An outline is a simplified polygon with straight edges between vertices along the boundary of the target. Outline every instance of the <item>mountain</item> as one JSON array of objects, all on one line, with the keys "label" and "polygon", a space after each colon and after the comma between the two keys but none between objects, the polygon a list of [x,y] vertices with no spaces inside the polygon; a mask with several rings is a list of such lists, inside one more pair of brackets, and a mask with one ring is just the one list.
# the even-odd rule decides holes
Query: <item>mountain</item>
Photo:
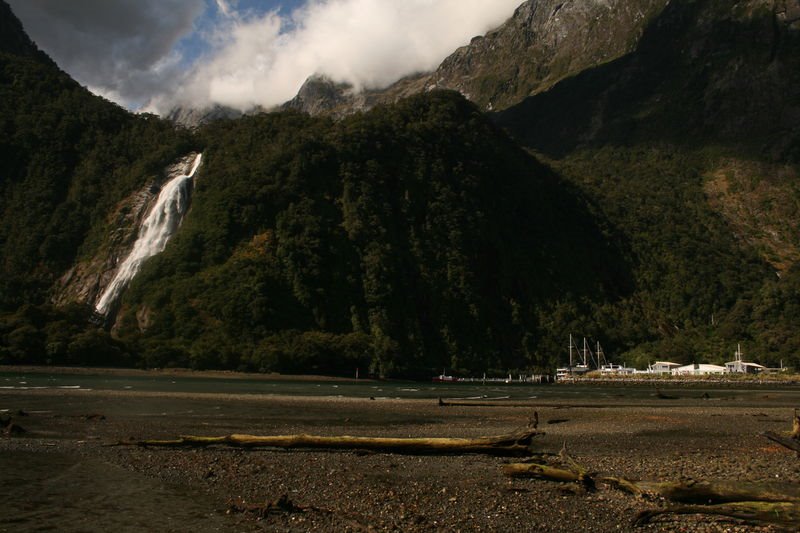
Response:
[{"label": "mountain", "polygon": [[[516,146],[473,105],[456,93],[434,91],[334,122],[289,111],[216,121],[193,131],[150,116],[135,116],[89,93],[49,62],[5,52],[1,57],[3,103],[3,161],[2,244],[3,270],[0,358],[6,362],[167,365],[350,374],[356,365],[382,375],[426,376],[441,366],[466,370],[548,367],[556,364],[546,346],[561,343],[541,328],[540,317],[555,304],[570,305],[569,318],[596,302],[616,299],[628,291],[626,266],[603,233],[603,221],[589,216],[582,200],[554,174]],[[146,263],[99,329],[91,308],[137,237],[137,230],[173,162],[193,151],[204,152],[189,211],[166,250]],[[608,267],[568,260],[576,244],[602,260]]]},{"label": "mountain", "polygon": [[797,301],[797,283],[800,255],[800,201],[797,164],[800,159],[800,78],[800,2],[738,2],[733,10],[729,2],[708,0],[673,2],[651,21],[631,53],[573,76],[494,115],[494,120],[525,146],[548,159],[554,168],[595,202],[629,245],[635,258],[640,311],[657,327],[663,340],[639,353],[658,351],[685,358],[687,353],[717,353],[735,337],[750,343],[750,351],[773,364],[797,352],[796,319],[789,302]]},{"label": "mountain", "polygon": [[665,0],[529,0],[521,5],[504,25],[484,36],[474,38],[470,44],[457,50],[442,63],[431,77],[434,86],[457,90],[486,110],[504,109],[533,94],[544,91],[562,79],[613,60],[628,53],[635,46],[645,27],[669,2]]},{"label": "mountain", "polygon": [[[601,340],[606,352],[640,366],[657,359],[724,362],[740,341],[746,353],[766,365],[800,364],[800,265],[800,193],[798,189],[798,45],[800,5],[796,0],[716,0],[543,2],[524,2],[505,25],[453,53],[435,73],[410,76],[387,89],[362,92],[323,77],[313,77],[282,111],[216,119],[187,129],[149,115],[137,116],[86,92],[34,46],[0,0],[0,269],[0,362],[139,365],[349,374],[357,367],[382,376],[426,377],[444,367],[464,372],[552,369],[564,359],[563,341],[571,333]],[[97,315],[94,304],[140,236],[139,229],[175,164],[202,152],[202,163],[187,194],[191,204],[164,251],[148,260],[107,314]]]},{"label": "mountain", "polygon": [[[168,338],[172,357],[181,354],[187,364],[205,365],[222,359],[238,367],[287,371],[334,371],[333,360],[351,370],[359,365],[381,374],[428,376],[434,368],[513,368],[550,364],[539,335],[538,312],[562,299],[578,304],[612,298],[625,291],[625,266],[583,206],[552,173],[516,147],[471,104],[455,93],[436,91],[336,121],[292,113],[266,114],[210,124],[200,132],[204,145],[204,165],[189,214],[170,248],[147,264],[124,297],[117,321],[120,336],[157,350]],[[575,245],[608,263],[607,269],[581,262],[568,264]]]},{"label": "mountain", "polygon": [[[626,242],[636,290],[633,298],[603,310],[605,319],[590,329],[601,332],[614,348],[628,348],[628,359],[644,365],[655,353],[688,362],[694,357],[724,357],[722,345],[733,351],[732,337],[752,343],[750,348],[771,364],[790,357],[800,346],[789,332],[796,326],[784,304],[794,298],[800,249],[798,190],[798,37],[800,2],[793,0],[729,2],[704,0],[650,1],[629,0],[580,2],[524,2],[504,25],[451,54],[434,73],[419,75],[383,90],[359,93],[322,79],[313,80],[328,95],[303,111],[339,115],[393,100],[405,90],[424,92],[434,87],[454,88],[491,113],[492,119],[524,146],[540,156],[593,203],[596,215],[610,222],[615,242]],[[714,257],[714,262],[697,261],[701,257]]]},{"label": "mountain", "polygon": [[191,145],[191,139],[175,129],[172,125],[153,116],[136,117],[116,105],[92,95],[62,71],[31,42],[5,2],[0,2],[0,141],[0,309],[4,317],[0,331],[3,341],[0,359],[23,357],[27,360],[41,362],[48,358],[48,351],[63,352],[69,339],[77,342],[73,347],[74,357],[91,357],[89,346],[97,339],[111,340],[107,334],[86,333],[82,310],[56,311],[49,304],[57,280],[108,231],[108,216],[114,206],[153,178],[169,162]]},{"label": "mountain", "polygon": [[435,71],[408,76],[385,88],[356,91],[347,83],[336,83],[319,74],[310,77],[293,100],[285,106],[313,114],[330,114],[340,116],[437,88],[456,90],[486,110],[503,109],[551,86],[560,80],[628,53],[634,47],[649,21],[668,4],[668,0],[529,0],[521,4],[503,25],[483,36],[478,36],[445,59]]},{"label": "mountain", "polygon": [[192,129],[196,129],[209,122],[226,119],[233,119],[241,117],[243,113],[235,109],[229,107],[218,105],[214,105],[201,109],[180,106],[172,109],[164,118],[186,128]]}]

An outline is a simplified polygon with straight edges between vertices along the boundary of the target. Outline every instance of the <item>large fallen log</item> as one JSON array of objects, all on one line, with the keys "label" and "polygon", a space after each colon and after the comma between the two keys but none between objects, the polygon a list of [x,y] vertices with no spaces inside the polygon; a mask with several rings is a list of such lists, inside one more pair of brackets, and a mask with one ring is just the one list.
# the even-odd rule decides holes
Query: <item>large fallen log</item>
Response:
[{"label": "large fallen log", "polygon": [[639,497],[662,498],[678,503],[717,504],[736,502],[800,502],[800,485],[795,483],[775,481],[754,482],[736,481],[697,481],[693,480],[660,482],[656,481],[634,481],[623,478],[609,477],[597,477],[583,469],[577,470],[572,468],[568,469],[533,463],[511,463],[503,467],[504,473],[512,477],[529,477],[558,482],[577,482],[583,484],[598,482]]},{"label": "large fallen log", "polygon": [[575,483],[582,486],[585,490],[595,490],[595,484],[594,478],[590,474],[573,472],[573,471],[541,464],[531,463],[513,463],[504,465],[503,470],[506,475],[516,478],[534,478],[565,483]]},{"label": "large fallen log", "polygon": [[800,503],[800,485],[788,482],[771,481],[757,482],[733,481],[694,481],[696,480],[659,482],[653,481],[634,481],[610,477],[602,477],[597,480],[613,487],[638,496],[660,497],[675,502],[693,504],[721,504],[737,502],[795,502]]},{"label": "large fallen log", "polygon": [[557,482],[577,483],[592,489],[597,482],[642,498],[659,499],[686,505],[643,511],[634,519],[634,524],[641,525],[660,515],[671,514],[695,514],[720,515],[760,524],[793,525],[800,523],[800,484],[776,481],[754,482],[730,481],[636,481],[614,477],[596,477],[562,451],[560,458],[567,468],[531,463],[513,463],[504,466],[504,472],[511,477],[532,477]]},{"label": "large fallen log", "polygon": [[796,503],[785,502],[738,502],[718,505],[695,505],[679,506],[662,509],[656,509],[641,511],[632,522],[638,526],[648,524],[655,517],[672,514],[689,514],[716,515],[739,519],[752,524],[772,524],[787,527],[793,532],[800,521],[800,505]]},{"label": "large fallen log", "polygon": [[239,434],[223,436],[181,436],[177,439],[167,440],[142,440],[120,441],[114,445],[129,445],[147,447],[202,447],[220,445],[244,448],[319,449],[338,450],[356,450],[417,455],[480,454],[497,456],[518,457],[530,456],[534,454],[531,446],[533,438],[539,434],[535,429],[514,434],[488,437],[466,438],[405,438],[338,436],[319,436],[303,434],[276,436],[262,436]]}]

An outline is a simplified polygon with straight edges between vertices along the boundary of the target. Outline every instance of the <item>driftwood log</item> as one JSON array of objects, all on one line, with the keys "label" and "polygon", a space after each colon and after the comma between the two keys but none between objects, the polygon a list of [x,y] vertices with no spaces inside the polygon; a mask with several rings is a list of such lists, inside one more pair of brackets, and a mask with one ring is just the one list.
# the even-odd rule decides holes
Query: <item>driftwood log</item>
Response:
[{"label": "driftwood log", "polygon": [[675,514],[693,514],[716,515],[739,519],[754,524],[772,524],[788,528],[792,531],[796,531],[797,526],[800,522],[800,505],[793,503],[767,502],[736,502],[727,504],[711,505],[698,505],[676,506],[663,509],[646,510],[639,513],[633,521],[634,525],[644,525],[648,523],[654,518],[662,515]]},{"label": "driftwood log", "polygon": [[571,458],[563,447],[558,456],[560,461],[569,466],[566,469],[542,464],[532,463],[511,463],[503,466],[503,470],[506,475],[517,478],[521,478],[525,477],[542,479],[551,481],[571,483],[577,483],[582,485],[589,490],[593,490],[595,486],[594,474],[590,473],[586,469]]},{"label": "driftwood log", "polygon": [[700,514],[725,516],[759,524],[773,524],[781,526],[796,526],[800,521],[800,484],[787,482],[696,481],[692,480],[675,482],[637,481],[613,477],[596,477],[572,459],[562,450],[560,456],[563,467],[526,463],[514,463],[504,466],[504,472],[511,477],[530,477],[557,482],[576,483],[590,489],[599,483],[644,499],[661,499],[680,504],[663,509],[646,510],[638,514],[634,520],[635,525],[645,524],[656,517],[667,514]]},{"label": "driftwood log", "polygon": [[489,437],[465,438],[405,438],[338,436],[319,436],[303,434],[278,436],[262,436],[239,434],[223,436],[181,436],[177,439],[169,440],[143,440],[121,441],[114,445],[128,445],[148,447],[202,447],[220,445],[245,448],[319,449],[336,450],[353,450],[418,455],[479,454],[512,457],[533,456],[532,439],[540,433],[535,430],[527,430],[514,434]]}]

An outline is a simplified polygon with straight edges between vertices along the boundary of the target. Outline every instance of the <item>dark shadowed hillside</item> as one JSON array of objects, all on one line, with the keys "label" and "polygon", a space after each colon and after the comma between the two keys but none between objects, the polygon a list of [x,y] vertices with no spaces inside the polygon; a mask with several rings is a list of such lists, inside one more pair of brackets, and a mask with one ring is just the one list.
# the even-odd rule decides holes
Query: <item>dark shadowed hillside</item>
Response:
[{"label": "dark shadowed hillside", "polygon": [[[698,353],[708,358],[729,356],[736,338],[750,343],[748,349],[773,365],[795,355],[800,343],[792,332],[794,315],[773,310],[798,299],[793,280],[800,253],[800,200],[797,169],[800,144],[800,60],[800,6],[793,2],[739,2],[733,10],[728,1],[674,1],[646,30],[634,51],[614,61],[583,72],[494,116],[522,144],[551,158],[553,166],[595,201],[635,251],[640,299],[635,306],[658,333],[658,344],[638,351],[642,356],[659,353],[686,360]],[[756,308],[769,307],[774,322],[767,326]],[[784,303],[764,302],[765,295],[777,293]],[[751,328],[751,319],[762,324]]]},{"label": "dark shadowed hillside", "polygon": [[[441,66],[437,84],[426,75],[411,76],[384,93],[358,94],[314,77],[289,107],[335,113],[337,120],[290,111],[216,120],[190,132],[154,117],[133,115],[83,89],[36,49],[4,2],[0,4],[0,362],[181,366],[350,375],[356,368],[379,375],[425,377],[444,368],[465,373],[550,369],[564,362],[569,333],[601,341],[609,356],[642,366],[654,360],[723,362],[740,342],[746,353],[767,365],[799,364],[800,196],[797,165],[800,154],[800,3],[796,0],[726,2],[721,0],[616,0],[588,2],[525,2],[505,25],[457,51]],[[138,227],[175,160],[195,151],[204,152],[187,214],[163,252],[148,260],[107,316],[92,316],[97,297],[135,241]],[[435,85],[458,88],[464,94],[430,89]],[[504,111],[488,116],[482,112],[490,105]]]},{"label": "dark shadowed hillside", "polygon": [[[185,226],[168,251],[148,265],[125,300],[120,335],[140,336],[145,346],[166,340],[195,365],[211,365],[219,361],[256,369],[333,372],[348,357],[352,368],[370,366],[381,374],[427,375],[440,366],[477,370],[550,366],[553,362],[544,347],[560,342],[538,324],[540,310],[561,301],[575,304],[615,299],[626,289],[625,263],[607,241],[581,201],[558,178],[508,141],[474,106],[455,93],[434,92],[336,122],[290,113],[258,116],[216,123],[202,130],[207,163]],[[601,260],[597,265],[574,256],[575,249]]]}]

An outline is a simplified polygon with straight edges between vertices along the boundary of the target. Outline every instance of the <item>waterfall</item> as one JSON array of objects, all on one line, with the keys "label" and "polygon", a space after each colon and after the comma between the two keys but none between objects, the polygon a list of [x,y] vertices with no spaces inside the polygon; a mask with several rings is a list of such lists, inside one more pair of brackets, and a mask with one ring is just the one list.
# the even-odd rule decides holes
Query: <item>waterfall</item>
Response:
[{"label": "waterfall", "polygon": [[163,186],[153,206],[142,223],[136,240],[128,256],[118,267],[113,278],[100,297],[95,307],[96,312],[103,315],[108,314],[111,307],[131,280],[137,273],[145,260],[163,251],[169,238],[175,233],[188,207],[191,181],[201,162],[202,154],[196,154],[189,172],[185,174],[185,168]]}]

